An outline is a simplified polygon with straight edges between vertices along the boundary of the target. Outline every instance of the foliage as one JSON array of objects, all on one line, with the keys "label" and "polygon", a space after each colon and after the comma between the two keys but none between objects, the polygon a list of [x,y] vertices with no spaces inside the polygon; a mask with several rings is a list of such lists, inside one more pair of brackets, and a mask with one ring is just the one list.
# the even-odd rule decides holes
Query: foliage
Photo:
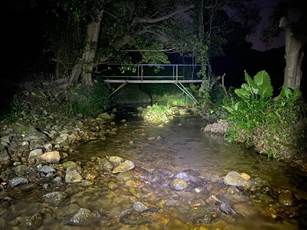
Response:
[{"label": "foliage", "polygon": [[272,98],[273,92],[269,76],[266,72],[260,71],[253,79],[245,72],[246,83],[242,84],[241,88],[235,90],[235,95],[233,95],[229,101],[225,103],[224,107],[228,113],[227,118],[230,124],[226,137],[229,141],[233,141],[247,144],[249,146],[254,146],[258,152],[267,154],[268,156],[277,158],[282,157],[290,157],[299,152],[303,142],[304,136],[304,122],[302,122],[303,106],[300,100],[300,92],[297,90],[294,91],[284,87],[281,91],[279,96],[274,99]]},{"label": "foliage", "polygon": [[253,79],[249,76],[247,72],[245,70],[245,77],[246,83],[242,84],[241,88],[235,90],[235,93],[243,100],[257,99],[258,96],[260,100],[261,100],[272,97],[273,93],[273,88],[271,84],[270,78],[267,72],[265,71],[261,71],[256,74]]},{"label": "foliage", "polygon": [[93,87],[89,88],[81,85],[78,85],[71,89],[68,94],[68,113],[76,115],[77,114],[81,114],[87,116],[94,116],[106,110],[108,106],[109,101],[108,96],[109,95],[108,90],[104,84],[99,82],[96,82]]},{"label": "foliage", "polygon": [[146,122],[156,125],[163,124],[167,123],[172,119],[173,111],[170,106],[154,104],[154,105],[146,107],[142,113],[142,116]]}]

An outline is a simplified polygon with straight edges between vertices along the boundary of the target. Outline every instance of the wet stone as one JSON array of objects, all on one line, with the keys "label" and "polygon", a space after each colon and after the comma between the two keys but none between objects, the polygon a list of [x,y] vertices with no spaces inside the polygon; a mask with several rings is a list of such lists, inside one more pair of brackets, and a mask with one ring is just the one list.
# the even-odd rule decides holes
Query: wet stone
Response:
[{"label": "wet stone", "polygon": [[227,185],[242,187],[248,186],[250,184],[248,180],[246,180],[246,177],[242,177],[241,174],[235,171],[231,171],[227,173],[227,174],[224,178],[224,183]]},{"label": "wet stone", "polygon": [[117,164],[117,165],[123,162],[125,160],[121,157],[117,156],[112,156],[108,157],[108,160],[113,164]]},{"label": "wet stone", "polygon": [[23,177],[16,177],[14,178],[10,180],[9,179],[9,184],[11,187],[15,187],[21,185],[29,183],[27,182],[29,181],[25,178]]},{"label": "wet stone", "polygon": [[43,223],[43,218],[41,214],[40,213],[36,213],[38,214],[35,214],[31,216],[25,218],[25,223],[24,223],[26,227],[26,229],[36,229],[40,227]]},{"label": "wet stone", "polygon": [[59,205],[66,199],[67,195],[65,192],[50,192],[52,193],[48,193],[44,195],[43,194],[43,198],[45,202],[55,206],[58,206]]},{"label": "wet stone", "polygon": [[40,157],[43,153],[43,150],[41,149],[35,149],[31,151],[30,152],[28,158],[28,159],[32,159]]},{"label": "wet stone", "polygon": [[40,158],[41,160],[46,162],[49,163],[57,163],[59,162],[61,158],[60,157],[60,153],[57,151],[50,151],[52,152],[47,152],[41,155]]},{"label": "wet stone", "polygon": [[145,204],[144,204],[141,202],[138,201],[133,204],[133,209],[138,212],[143,212],[149,209],[148,208]]},{"label": "wet stone", "polygon": [[112,170],[112,172],[113,174],[126,172],[133,169],[135,166],[133,162],[128,160],[125,160],[125,161],[121,163]]},{"label": "wet stone", "polygon": [[79,172],[75,169],[68,168],[66,171],[65,180],[66,183],[77,183],[81,182],[83,178],[82,177]]},{"label": "wet stone", "polygon": [[20,177],[25,176],[28,172],[28,167],[25,165],[19,165],[15,167],[14,166],[14,170],[13,168],[15,174]]},{"label": "wet stone", "polygon": [[39,172],[46,174],[55,173],[56,171],[54,168],[48,165],[43,165],[45,166],[38,167],[37,171],[38,169],[38,173]]},{"label": "wet stone", "polygon": [[180,191],[185,189],[188,187],[188,183],[185,180],[177,178],[173,180],[171,184],[172,188],[178,191]]},{"label": "wet stone", "polygon": [[93,224],[93,223],[97,218],[97,217],[91,210],[84,208],[80,208],[77,213],[72,216],[69,221],[68,224],[72,225],[83,226],[87,226]]},{"label": "wet stone", "polygon": [[278,199],[279,203],[285,206],[292,206],[294,202],[294,200],[292,192],[288,190],[283,190],[279,195]]}]

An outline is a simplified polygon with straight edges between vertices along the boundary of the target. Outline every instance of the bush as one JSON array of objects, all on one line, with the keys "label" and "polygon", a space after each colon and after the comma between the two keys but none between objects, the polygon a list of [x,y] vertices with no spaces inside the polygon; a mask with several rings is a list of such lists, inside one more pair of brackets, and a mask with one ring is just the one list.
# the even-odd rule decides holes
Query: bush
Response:
[{"label": "bush", "polygon": [[231,125],[227,132],[226,137],[229,141],[233,141],[247,144],[249,146],[254,146],[258,152],[267,154],[268,156],[276,158],[287,158],[292,156],[296,153],[300,152],[304,142],[304,123],[302,117],[304,113],[303,109],[304,107],[298,90],[292,90],[287,88],[283,88],[279,96],[274,99],[272,98],[273,92],[269,76],[265,71],[260,71],[253,79],[245,72],[246,83],[242,84],[241,88],[235,90],[235,97],[223,106],[228,111],[227,119]]},{"label": "bush", "polygon": [[103,83],[97,82],[92,87],[88,88],[82,85],[79,85],[70,90],[68,94],[68,113],[73,114],[81,114],[85,116],[94,116],[106,110],[109,104],[109,91]]},{"label": "bush", "polygon": [[173,113],[173,109],[169,106],[165,105],[161,105],[155,104],[153,105],[148,107],[144,109],[142,115],[145,121],[148,123],[157,125],[160,124],[168,123],[172,118]]}]

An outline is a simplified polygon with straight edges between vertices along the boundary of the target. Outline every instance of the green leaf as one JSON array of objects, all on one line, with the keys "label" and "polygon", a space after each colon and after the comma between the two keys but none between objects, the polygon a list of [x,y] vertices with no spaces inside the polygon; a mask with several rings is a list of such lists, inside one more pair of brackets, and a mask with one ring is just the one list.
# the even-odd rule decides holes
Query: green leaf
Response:
[{"label": "green leaf", "polygon": [[269,75],[266,71],[261,71],[257,73],[254,78],[254,82],[256,86],[257,90],[258,89],[257,93],[260,97],[261,98],[268,98],[273,96],[273,88],[271,84],[271,81]]},{"label": "green leaf", "polygon": [[242,89],[235,89],[235,94],[239,95],[237,96],[240,97],[242,99],[249,99],[251,95],[250,91],[249,90],[245,88],[240,88]]}]

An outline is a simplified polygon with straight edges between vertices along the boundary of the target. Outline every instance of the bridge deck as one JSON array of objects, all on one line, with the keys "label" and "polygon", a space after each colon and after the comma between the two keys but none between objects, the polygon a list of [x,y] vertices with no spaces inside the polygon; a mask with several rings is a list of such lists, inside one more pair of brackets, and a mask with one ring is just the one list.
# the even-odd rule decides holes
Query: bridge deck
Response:
[{"label": "bridge deck", "polygon": [[138,80],[116,79],[107,79],[103,81],[107,83],[124,83],[141,84],[146,84],[167,83],[165,84],[172,83],[183,83],[181,84],[190,83],[202,83],[202,80],[175,80],[177,79],[171,80],[152,80],[146,79],[142,80]]}]

